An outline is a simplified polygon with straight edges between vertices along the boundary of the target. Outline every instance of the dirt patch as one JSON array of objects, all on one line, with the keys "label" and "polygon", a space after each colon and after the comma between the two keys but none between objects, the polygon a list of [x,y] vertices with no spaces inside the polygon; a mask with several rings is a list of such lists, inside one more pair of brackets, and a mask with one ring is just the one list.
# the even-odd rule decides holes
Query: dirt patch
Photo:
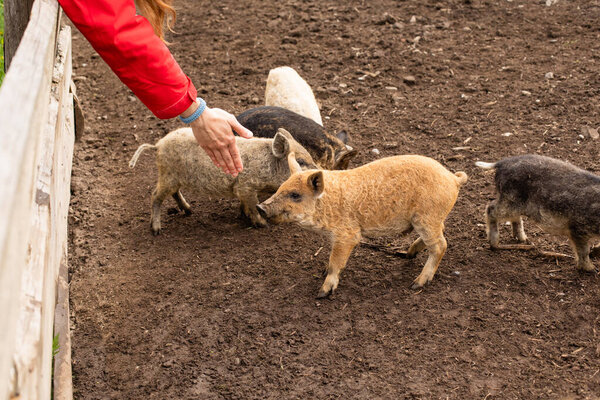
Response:
[{"label": "dirt patch", "polygon": [[[416,153],[434,157],[453,171],[464,170],[471,176],[446,224],[449,247],[434,281],[421,292],[408,289],[424,263],[424,254],[411,261],[365,246],[355,249],[333,300],[315,301],[330,247],[324,238],[290,225],[251,230],[239,216],[237,203],[185,193],[195,212],[189,217],[163,212],[163,234],[154,238],[149,230],[150,194],[156,179],[153,156],[144,155],[134,171],[126,163],[140,143],[156,141],[179,123],[155,119],[112,74],[77,31],[74,35],[74,64],[79,93],[87,116],[87,133],[75,150],[70,221],[71,302],[73,329],[73,368],[76,399],[410,398],[558,398],[597,398],[600,388],[600,284],[598,276],[578,273],[571,260],[550,260],[524,252],[491,252],[485,240],[483,210],[493,194],[492,176],[473,166],[475,160],[493,161],[506,156],[533,152],[561,158],[600,174],[597,140],[580,136],[582,126],[600,126],[600,3],[596,1],[561,1],[549,7],[539,1],[348,1],[248,1],[243,3],[227,0],[218,3],[182,1],[172,51],[210,104],[237,113],[261,103],[269,68],[292,65],[314,87],[328,130],[350,132],[352,146],[361,150],[355,165],[393,154]],[[564,239],[551,238],[526,222],[527,234],[544,249],[571,253]],[[378,242],[403,247],[413,238],[391,238]]]}]

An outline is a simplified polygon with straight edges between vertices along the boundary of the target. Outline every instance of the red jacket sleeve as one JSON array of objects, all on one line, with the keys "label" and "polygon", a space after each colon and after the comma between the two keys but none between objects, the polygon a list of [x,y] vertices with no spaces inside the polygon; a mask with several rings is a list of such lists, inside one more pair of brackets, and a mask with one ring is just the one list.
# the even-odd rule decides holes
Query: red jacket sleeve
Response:
[{"label": "red jacket sleeve", "polygon": [[156,36],[150,23],[144,17],[136,15],[134,0],[58,0],[64,11],[71,20],[115,73],[157,117],[163,119],[172,118],[180,114],[188,108],[196,98],[197,92],[191,81],[183,72],[162,40]]}]

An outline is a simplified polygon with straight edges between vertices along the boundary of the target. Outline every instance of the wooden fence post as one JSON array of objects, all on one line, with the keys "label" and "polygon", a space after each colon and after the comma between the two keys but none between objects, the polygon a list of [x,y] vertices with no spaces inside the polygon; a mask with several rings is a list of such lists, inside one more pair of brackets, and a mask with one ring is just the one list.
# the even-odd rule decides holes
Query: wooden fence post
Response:
[{"label": "wooden fence post", "polygon": [[[60,11],[56,0],[34,0],[30,19],[0,90],[0,400],[17,399],[50,399],[53,324],[60,265],[63,265],[63,289],[66,282],[64,271],[66,256],[67,218],[73,145],[73,98],[69,91],[71,84],[71,41],[69,27],[64,27],[59,33]],[[12,12],[30,10],[22,4],[31,4],[31,0],[5,0],[5,4],[12,4]],[[66,386],[55,398],[70,399],[73,391]],[[59,367],[63,377],[59,382],[70,379],[68,368]],[[61,340],[68,338],[69,331],[67,327],[62,330]],[[65,354],[59,366],[68,363],[68,354]],[[68,322],[68,312],[63,312],[63,322]],[[68,352],[68,346],[63,341],[64,350]]]},{"label": "wooden fence post", "polygon": [[15,54],[28,23],[32,6],[34,0],[4,0],[4,19],[5,23],[4,38],[5,71],[8,71],[9,66]]}]

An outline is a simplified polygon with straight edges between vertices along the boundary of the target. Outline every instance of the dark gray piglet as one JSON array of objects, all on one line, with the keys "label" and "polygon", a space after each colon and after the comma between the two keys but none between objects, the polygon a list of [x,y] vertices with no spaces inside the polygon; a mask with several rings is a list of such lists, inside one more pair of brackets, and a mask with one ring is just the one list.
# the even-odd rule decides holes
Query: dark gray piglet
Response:
[{"label": "dark gray piglet", "polygon": [[526,216],[537,223],[545,232],[568,237],[575,254],[578,268],[585,271],[595,271],[594,266],[590,260],[590,246],[593,239],[600,237],[600,177],[566,162],[548,157],[536,155],[523,155],[504,159],[494,163],[476,162],[477,166],[486,169],[495,169],[495,181],[497,198],[489,203],[486,209],[487,229],[488,239],[492,248],[500,248],[498,224],[507,221],[512,223],[513,235],[519,242],[526,242],[527,238],[523,226],[522,216]]},{"label": "dark gray piglet", "polygon": [[238,121],[245,127],[253,132],[256,137],[273,138],[279,128],[287,130],[311,155],[318,166],[324,169],[347,169],[350,161],[358,152],[346,144],[348,137],[345,131],[341,131],[335,136],[329,133],[320,125],[311,119],[281,107],[271,106],[263,106],[247,110],[237,116]]}]

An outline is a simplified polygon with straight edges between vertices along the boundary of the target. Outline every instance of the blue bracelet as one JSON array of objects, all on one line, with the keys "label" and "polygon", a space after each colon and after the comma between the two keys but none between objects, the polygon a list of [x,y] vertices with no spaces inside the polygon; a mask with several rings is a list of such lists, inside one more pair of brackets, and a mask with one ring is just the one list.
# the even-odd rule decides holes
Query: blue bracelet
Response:
[{"label": "blue bracelet", "polygon": [[206,107],[206,101],[199,97],[196,100],[199,104],[198,108],[195,110],[193,114],[188,117],[183,117],[179,116],[178,118],[183,122],[187,124],[189,124],[198,119],[205,109]]}]

